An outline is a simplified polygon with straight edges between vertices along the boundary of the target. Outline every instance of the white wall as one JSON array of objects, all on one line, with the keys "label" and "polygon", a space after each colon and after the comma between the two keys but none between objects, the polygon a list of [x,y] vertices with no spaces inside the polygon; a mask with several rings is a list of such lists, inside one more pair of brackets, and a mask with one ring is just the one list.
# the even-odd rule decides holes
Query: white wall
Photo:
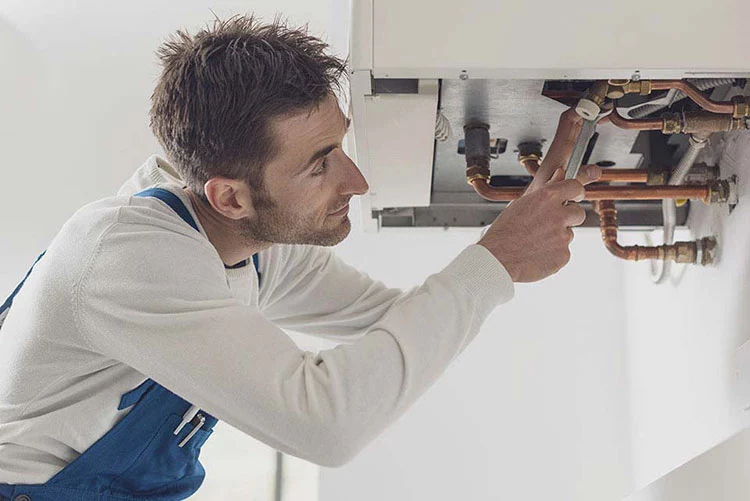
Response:
[{"label": "white wall", "polygon": [[[323,469],[321,476],[321,501],[430,499],[435,501],[463,499],[480,500],[512,499],[521,501],[546,499],[586,501],[616,500],[630,492],[627,404],[628,390],[625,372],[621,278],[623,266],[604,251],[598,230],[579,230],[573,248],[574,260],[559,275],[537,284],[518,287],[516,299],[495,311],[479,335],[421,400],[350,464],[338,469]],[[415,232],[390,232],[377,235],[356,235],[338,247],[345,259],[392,286],[411,287],[450,261],[463,247],[477,240],[477,231],[429,231]]]},{"label": "white wall", "polygon": [[632,446],[634,485],[641,488],[726,439],[750,423],[750,416],[738,400],[732,358],[734,351],[750,338],[750,288],[750,179],[746,171],[750,158],[750,139],[745,131],[712,139],[712,145],[701,160],[722,166],[722,177],[739,173],[740,203],[730,216],[726,206],[707,206],[697,203],[691,217],[691,225],[699,236],[717,235],[720,243],[720,262],[709,268],[689,267],[678,287],[671,284],[656,286],[649,283],[647,265],[641,263],[628,267],[624,277],[625,297],[627,305],[627,352],[632,420]]}]

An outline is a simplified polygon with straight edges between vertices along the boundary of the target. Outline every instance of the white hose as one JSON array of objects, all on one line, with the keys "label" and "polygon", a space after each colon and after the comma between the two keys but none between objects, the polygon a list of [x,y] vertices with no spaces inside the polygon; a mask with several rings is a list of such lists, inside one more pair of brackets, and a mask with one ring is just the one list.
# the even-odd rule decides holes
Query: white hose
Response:
[{"label": "white hose", "polygon": [[674,186],[682,184],[685,178],[694,164],[698,156],[707,143],[707,139],[696,139],[692,134],[689,138],[689,146],[687,150],[680,160],[677,167],[670,177],[668,184]]},{"label": "white hose", "polygon": [[441,110],[438,110],[436,115],[435,132],[435,139],[440,142],[445,142],[452,138],[453,135],[451,126],[449,121],[444,115]]},{"label": "white hose", "polygon": [[[694,164],[699,154],[708,142],[706,139],[697,139],[690,135],[688,149],[680,160],[677,167],[670,177],[668,184],[674,186],[682,184],[687,175]],[[674,240],[674,235],[676,224],[676,208],[675,201],[670,199],[666,199],[662,201],[662,209],[664,225],[663,232],[665,245],[671,245]],[[662,261],[660,268],[657,263],[652,260],[651,267],[651,278],[653,283],[658,284],[663,283],[669,277],[671,269],[671,261]]]}]

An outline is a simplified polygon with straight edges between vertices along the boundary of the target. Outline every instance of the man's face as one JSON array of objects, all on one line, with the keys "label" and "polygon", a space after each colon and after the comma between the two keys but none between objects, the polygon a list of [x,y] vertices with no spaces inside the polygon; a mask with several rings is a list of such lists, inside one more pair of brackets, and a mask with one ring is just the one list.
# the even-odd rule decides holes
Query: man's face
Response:
[{"label": "man's face", "polygon": [[280,151],[274,160],[264,166],[264,194],[253,193],[254,217],[243,219],[241,231],[244,237],[252,240],[276,243],[331,246],[343,241],[352,227],[348,217],[348,203],[352,196],[366,193],[369,187],[358,168],[343,151],[341,145],[349,126],[349,121],[341,111],[335,96],[330,96],[311,112],[306,111],[273,121],[273,128]]}]

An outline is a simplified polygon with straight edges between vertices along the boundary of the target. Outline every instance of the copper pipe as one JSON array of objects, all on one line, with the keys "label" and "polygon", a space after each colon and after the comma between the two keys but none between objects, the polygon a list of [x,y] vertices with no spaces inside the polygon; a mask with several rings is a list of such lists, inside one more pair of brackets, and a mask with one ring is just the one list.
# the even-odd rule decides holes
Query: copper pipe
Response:
[{"label": "copper pipe", "polygon": [[[648,182],[648,171],[641,169],[620,169],[608,168],[602,170],[602,174],[598,182],[617,182],[644,183]],[[540,166],[538,157],[534,155],[528,155],[526,156],[519,156],[519,162],[527,171],[530,175],[535,176]],[[589,166],[583,166],[580,168],[584,169]]]},{"label": "copper pipe", "polygon": [[714,101],[704,95],[699,89],[689,82],[682,80],[651,80],[651,90],[661,90],[676,89],[681,91],[689,97],[696,103],[704,109],[713,113],[728,114],[733,114],[735,111],[735,104],[731,102],[720,102]]},{"label": "copper pipe", "polygon": [[520,198],[526,190],[526,187],[499,187],[489,186],[489,179],[476,178],[469,181],[469,183],[474,189],[478,195],[487,200],[501,202],[508,202]]},{"label": "copper pipe", "polygon": [[[674,199],[698,199],[707,203],[720,202],[715,196],[711,185],[654,186],[612,186],[590,185],[585,187],[585,200],[589,201],[608,200],[651,200]],[[489,180],[481,178],[476,178],[469,181],[477,193],[483,198],[490,201],[506,202],[518,199],[525,191],[527,187],[495,187],[489,185]]]},{"label": "copper pipe", "polygon": [[627,119],[620,115],[616,108],[613,108],[612,112],[608,115],[600,120],[599,123],[604,123],[608,121],[619,128],[633,130],[663,130],[663,118],[639,119]]},{"label": "copper pipe", "polygon": [[652,200],[675,199],[698,199],[708,203],[711,199],[711,185],[656,186],[595,186],[587,186],[585,200],[591,201],[600,200]]},{"label": "copper pipe", "polygon": [[717,114],[705,111],[677,113],[665,113],[660,118],[644,119],[626,119],[614,108],[610,114],[600,120],[600,124],[608,121],[620,128],[634,130],[660,130],[665,134],[676,134],[681,133],[690,134],[709,135],[714,132],[722,132],[746,129],[748,125],[744,118],[734,118],[729,114]]},{"label": "copper pipe", "polygon": [[706,265],[713,261],[712,251],[716,243],[713,238],[704,238],[699,241],[679,242],[670,245],[652,246],[621,246],[617,240],[618,234],[617,213],[614,202],[610,200],[594,201],[594,209],[600,217],[600,225],[603,241],[607,249],[618,258],[637,261],[642,260],[653,260],[674,261],[680,263],[695,263],[698,258],[698,249],[702,250],[701,264]]},{"label": "copper pipe", "polygon": [[648,183],[648,171],[641,169],[623,169],[608,168],[606,169],[602,169],[602,174],[598,182],[616,182],[639,183]]}]

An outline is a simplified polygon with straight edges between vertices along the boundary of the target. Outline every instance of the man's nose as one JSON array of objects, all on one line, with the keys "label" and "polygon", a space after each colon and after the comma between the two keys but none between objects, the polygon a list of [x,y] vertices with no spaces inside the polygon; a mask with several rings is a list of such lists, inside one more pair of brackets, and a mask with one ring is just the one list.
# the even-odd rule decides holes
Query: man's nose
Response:
[{"label": "man's nose", "polygon": [[363,195],[369,190],[369,186],[362,173],[354,162],[345,154],[343,154],[344,160],[344,194],[347,195]]}]

